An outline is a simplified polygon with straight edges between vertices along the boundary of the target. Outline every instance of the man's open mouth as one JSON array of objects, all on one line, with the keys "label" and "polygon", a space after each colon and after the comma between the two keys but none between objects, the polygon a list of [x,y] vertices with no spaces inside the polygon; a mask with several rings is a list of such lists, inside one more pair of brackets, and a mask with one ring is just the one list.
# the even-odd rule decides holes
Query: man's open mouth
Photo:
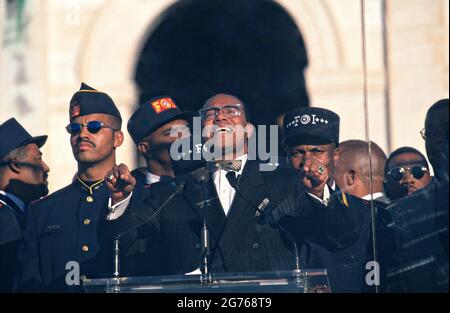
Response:
[{"label": "man's open mouth", "polygon": [[232,128],[228,127],[219,127],[215,130],[215,134],[221,134],[228,133],[232,133]]}]

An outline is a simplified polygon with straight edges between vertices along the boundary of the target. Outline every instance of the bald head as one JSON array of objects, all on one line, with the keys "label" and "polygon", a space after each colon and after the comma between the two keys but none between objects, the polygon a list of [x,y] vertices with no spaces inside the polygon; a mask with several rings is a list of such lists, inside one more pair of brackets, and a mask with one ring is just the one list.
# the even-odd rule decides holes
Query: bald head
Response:
[{"label": "bald head", "polygon": [[[338,155],[339,157],[336,166],[336,181],[339,187],[345,191],[358,197],[361,197],[370,194],[370,174],[369,169],[370,163],[368,149],[368,144],[366,141],[356,140],[350,140],[340,143],[338,150]],[[371,142],[373,190],[374,193],[383,191],[384,168],[387,158],[386,154],[383,151],[376,143]]]}]

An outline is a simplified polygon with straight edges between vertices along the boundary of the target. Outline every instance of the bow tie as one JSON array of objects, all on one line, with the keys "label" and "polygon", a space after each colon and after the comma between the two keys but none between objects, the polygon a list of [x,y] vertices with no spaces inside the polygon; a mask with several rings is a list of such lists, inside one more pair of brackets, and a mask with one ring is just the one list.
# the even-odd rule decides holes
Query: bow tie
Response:
[{"label": "bow tie", "polygon": [[216,160],[207,163],[207,167],[210,171],[223,170],[227,172],[232,171],[238,171],[241,169],[242,165],[242,161],[240,160]]}]

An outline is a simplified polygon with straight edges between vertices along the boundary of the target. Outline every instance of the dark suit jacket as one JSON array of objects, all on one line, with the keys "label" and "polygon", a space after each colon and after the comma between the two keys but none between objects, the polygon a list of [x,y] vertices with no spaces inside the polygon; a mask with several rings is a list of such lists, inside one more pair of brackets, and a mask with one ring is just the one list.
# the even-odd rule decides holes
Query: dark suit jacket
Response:
[{"label": "dark suit jacket", "polygon": [[[344,248],[357,239],[359,234],[357,224],[358,212],[342,203],[339,197],[333,196],[330,205],[326,207],[314,201],[307,195],[298,178],[296,170],[282,168],[266,172],[259,171],[259,162],[248,160],[239,183],[240,192],[249,200],[245,201],[237,192],[227,217],[225,216],[211,179],[208,187],[214,199],[208,209],[207,222],[210,232],[212,252],[210,259],[210,272],[246,272],[288,270],[294,268],[294,256],[292,243],[276,224],[280,224],[290,232],[300,246],[306,238],[333,250]],[[193,181],[191,176],[177,177],[177,181],[185,181],[185,191],[168,203],[154,218],[149,219],[174,190],[167,184],[154,184],[148,190],[148,194],[140,205],[131,205],[119,219],[105,223],[106,231],[101,232],[113,235],[137,227],[122,237],[122,267],[124,275],[182,274],[193,271],[199,267],[201,257],[200,232],[203,221],[203,213],[198,204],[201,200],[202,191],[199,185]],[[255,218],[256,207],[266,196],[273,206],[267,209],[262,218]]]},{"label": "dark suit jacket", "polygon": [[12,200],[5,196],[0,194],[0,292],[11,292],[13,287],[14,277],[18,269],[18,263],[17,251],[19,243],[22,237],[22,233],[24,214],[16,204]]},{"label": "dark suit jacket", "polygon": [[396,292],[448,292],[449,269],[448,258],[448,221],[449,201],[448,197],[449,187],[448,182],[439,182],[434,179],[428,186],[401,200],[388,208],[392,215],[393,219],[392,227],[395,231],[397,252],[397,266],[390,269],[388,274],[389,278],[389,291]]},{"label": "dark suit jacket", "polygon": [[[375,286],[369,286],[366,284],[365,277],[372,268],[366,269],[367,262],[374,260],[373,253],[372,227],[371,206],[370,202],[353,196],[346,195],[350,206],[360,211],[360,218],[358,222],[360,226],[360,235],[358,240],[345,249],[333,253],[314,243],[307,241],[302,250],[301,254],[308,268],[327,268],[328,275],[332,292],[346,293],[375,292]],[[394,248],[392,244],[394,239],[391,231],[386,229],[386,224],[390,223],[390,218],[389,213],[386,209],[386,204],[378,201],[373,201],[377,211],[376,224],[378,263],[381,264],[380,282],[384,288],[386,279],[385,269],[387,264],[391,264]]]}]

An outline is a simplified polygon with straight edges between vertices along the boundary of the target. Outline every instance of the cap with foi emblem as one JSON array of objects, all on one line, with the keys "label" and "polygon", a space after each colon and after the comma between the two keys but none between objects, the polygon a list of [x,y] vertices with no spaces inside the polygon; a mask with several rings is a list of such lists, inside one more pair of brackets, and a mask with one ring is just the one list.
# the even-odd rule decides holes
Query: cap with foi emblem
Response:
[{"label": "cap with foi emblem", "polygon": [[47,139],[46,135],[42,136],[32,137],[25,129],[15,118],[12,118],[0,125],[0,159],[6,155],[10,152],[15,149],[29,144],[34,143],[40,148],[44,145]]},{"label": "cap with foi emblem", "polygon": [[79,91],[74,94],[70,102],[69,116],[70,120],[72,120],[77,117],[92,114],[106,114],[111,115],[117,117],[121,122],[122,119],[119,111],[110,96],[103,92],[96,90],[89,86],[84,83],[82,83]]},{"label": "cap with foi emblem", "polygon": [[326,109],[314,107],[307,107],[293,110],[286,113],[283,121],[283,125],[285,136],[284,143],[289,146],[293,146],[305,144],[314,145],[320,145],[333,143],[339,144],[339,131],[340,117],[335,113]]},{"label": "cap with foi emblem", "polygon": [[136,145],[143,139],[149,135],[149,134],[165,124],[177,119],[182,119],[191,122],[192,118],[195,114],[188,111],[184,112],[179,108],[177,106],[172,98],[165,96],[157,97],[150,100],[139,106],[139,107],[134,113],[128,121],[127,129]]}]

